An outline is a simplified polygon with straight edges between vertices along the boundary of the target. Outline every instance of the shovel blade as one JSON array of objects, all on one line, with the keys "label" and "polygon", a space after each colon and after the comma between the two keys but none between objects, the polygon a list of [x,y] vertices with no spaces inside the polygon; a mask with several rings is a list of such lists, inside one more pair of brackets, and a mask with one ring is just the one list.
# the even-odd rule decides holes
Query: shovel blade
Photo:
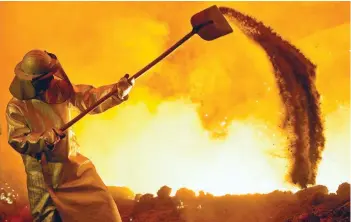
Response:
[{"label": "shovel blade", "polygon": [[216,5],[214,5],[192,16],[191,21],[193,28],[201,27],[197,32],[198,35],[203,39],[207,41],[210,41],[218,38],[225,35],[229,34],[233,32],[233,30],[228,22],[224,16],[220,11]]}]

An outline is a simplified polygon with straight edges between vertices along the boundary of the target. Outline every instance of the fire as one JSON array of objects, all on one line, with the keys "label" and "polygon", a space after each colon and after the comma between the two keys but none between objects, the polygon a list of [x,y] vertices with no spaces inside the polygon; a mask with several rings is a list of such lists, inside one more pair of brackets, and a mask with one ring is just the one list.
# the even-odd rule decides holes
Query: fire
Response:
[{"label": "fire", "polygon": [[[89,120],[81,129],[85,131],[79,136],[82,147],[94,147],[95,151],[89,150],[88,154],[96,165],[108,185],[126,185],[136,192],[148,192],[155,193],[159,187],[166,184],[175,190],[182,187],[187,187],[197,191],[203,190],[218,195],[229,193],[269,192],[275,189],[283,189],[289,186],[284,182],[287,160],[271,154],[277,149],[284,147],[284,140],[273,125],[269,127],[262,121],[253,119],[234,121],[229,128],[229,137],[224,140],[212,140],[203,128],[196,112],[196,107],[183,101],[164,102],[159,106],[156,114],[150,113],[144,105],[138,104],[132,106],[127,105],[122,108],[110,119],[101,125],[101,120]],[[100,140],[88,139],[92,135]],[[118,130],[123,126],[124,130]],[[106,131],[101,131],[103,127]],[[105,132],[115,132],[107,134]],[[107,138],[117,138],[113,140]]]},{"label": "fire", "polygon": [[[264,52],[238,31],[233,34],[213,42],[205,42],[196,37],[188,42],[137,82],[129,101],[98,116],[88,116],[74,127],[82,153],[93,161],[106,184],[127,186],[137,193],[155,193],[163,184],[172,187],[174,193],[178,188],[185,187],[198,191],[203,190],[216,195],[254,193],[264,193],[276,190],[296,190],[293,186],[287,183],[285,178],[289,168],[289,161],[286,149],[286,134],[278,127],[282,120],[280,100],[270,64]],[[12,77],[13,66],[26,50],[38,47],[55,53],[73,82],[100,85],[112,83],[128,72],[132,74],[144,66],[190,30],[189,19],[192,14],[211,5],[211,3],[186,3],[190,7],[182,7],[177,3],[121,3],[4,3],[4,13],[16,23],[0,28],[0,32],[9,34],[15,43],[4,45],[4,51],[12,52],[10,60],[5,65],[9,84]],[[326,129],[326,145],[316,183],[326,185],[333,193],[341,182],[350,181],[349,128],[349,51],[342,51],[349,48],[349,24],[323,31],[325,19],[335,26],[342,20],[340,10],[348,7],[338,3],[319,4],[317,9],[328,11],[331,4],[339,5],[340,9],[330,13],[334,15],[302,20],[306,27],[314,30],[310,32],[303,28],[291,31],[290,27],[295,20],[281,20],[270,13],[262,19],[299,48],[317,65],[317,87],[323,97],[322,108]],[[261,9],[257,4],[268,4],[264,7],[284,8],[283,3],[243,3],[224,3],[259,18]],[[290,3],[289,13],[299,13],[301,3]],[[213,131],[227,132],[227,136],[215,140],[210,136]],[[46,21],[31,15],[49,12],[51,17]],[[306,7],[306,16],[314,16],[315,6]],[[179,10],[183,11],[175,16],[166,14],[168,10]],[[27,35],[23,41],[14,30],[20,30]],[[50,33],[46,39],[39,38],[37,33]],[[333,82],[339,87],[331,86],[330,74],[334,76]],[[82,11],[69,11],[76,6]],[[335,44],[328,41],[338,38]],[[302,37],[310,34],[312,39]],[[30,26],[38,21],[35,27]],[[20,8],[26,5],[26,10]]]},{"label": "fire", "polygon": [[[93,117],[82,126],[79,137],[81,142],[82,151],[88,155],[96,165],[99,172],[108,185],[128,186],[134,191],[140,193],[155,193],[159,187],[166,184],[173,188],[173,192],[182,187],[187,187],[197,191],[204,190],[216,195],[222,195],[230,193],[240,194],[249,193],[266,193],[277,189],[282,190],[297,190],[285,181],[285,175],[288,168],[288,160],[284,154],[285,140],[284,134],[275,125],[268,125],[263,120],[253,119],[234,121],[229,128],[229,137],[224,140],[212,140],[202,127],[199,118],[196,113],[196,107],[184,101],[164,102],[158,108],[157,113],[151,113],[144,104],[127,105],[120,108],[117,115],[114,111],[109,112],[113,117],[106,117],[104,122],[97,118]],[[349,180],[347,148],[349,122],[340,124],[339,118],[346,122],[348,110],[344,108],[326,118],[327,126],[326,134],[328,139],[316,183],[326,185],[333,193],[341,183]],[[85,152],[84,147],[91,148]]]}]

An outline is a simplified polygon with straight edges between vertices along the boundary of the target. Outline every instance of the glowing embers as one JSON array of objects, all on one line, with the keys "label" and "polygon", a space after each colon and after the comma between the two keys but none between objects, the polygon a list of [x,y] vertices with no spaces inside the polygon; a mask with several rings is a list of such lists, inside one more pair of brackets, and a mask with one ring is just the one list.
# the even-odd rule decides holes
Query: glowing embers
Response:
[{"label": "glowing embers", "polygon": [[12,189],[8,183],[6,183],[0,182],[0,201],[1,203],[10,204],[10,205],[15,203],[19,195],[17,194],[13,188]]}]

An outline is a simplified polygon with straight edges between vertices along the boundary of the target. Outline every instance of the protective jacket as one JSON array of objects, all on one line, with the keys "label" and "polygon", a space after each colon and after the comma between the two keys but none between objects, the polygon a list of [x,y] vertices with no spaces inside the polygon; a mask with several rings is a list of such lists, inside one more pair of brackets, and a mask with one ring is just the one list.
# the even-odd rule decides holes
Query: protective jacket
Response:
[{"label": "protective jacket", "polygon": [[[54,91],[42,97],[38,97],[37,87],[33,82],[33,78],[29,78],[26,82],[16,74],[11,91],[14,96],[7,105],[6,115],[8,130],[8,143],[21,154],[27,176],[27,186],[31,211],[34,221],[56,221],[73,222],[77,221],[92,222],[100,221],[107,222],[120,222],[121,220],[117,207],[103,182],[97,173],[93,163],[79,152],[72,131],[68,131],[65,137],[58,142],[53,150],[48,149],[45,137],[43,133],[54,128],[59,128],[70,120],[70,108],[76,107],[81,112],[112,90],[115,84],[96,88],[89,85],[74,85],[69,82],[68,78],[61,76],[66,83],[55,84],[56,90],[64,89],[66,91],[58,94]],[[123,102],[118,95],[114,95],[93,110],[91,114],[101,113]],[[42,78],[53,70],[49,68],[41,73],[37,70],[35,78]],[[44,64],[53,64],[49,58]],[[58,100],[52,95],[60,95]],[[31,88],[26,93],[25,87]],[[45,90],[53,85],[45,86]],[[44,88],[42,83],[39,88]],[[21,67],[21,63],[16,68]],[[21,84],[16,86],[14,84]]]}]

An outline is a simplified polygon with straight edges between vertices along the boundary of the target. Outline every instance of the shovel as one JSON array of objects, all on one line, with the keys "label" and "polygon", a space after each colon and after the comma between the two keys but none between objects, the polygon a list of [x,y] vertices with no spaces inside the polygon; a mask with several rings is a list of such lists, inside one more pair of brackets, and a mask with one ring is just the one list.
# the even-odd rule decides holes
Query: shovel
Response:
[{"label": "shovel", "polygon": [[[219,10],[217,6],[214,5],[194,15],[191,19],[191,23],[193,28],[191,32],[186,35],[180,40],[166,51],[149,64],[128,79],[130,81],[138,78],[147,71],[167,56],[186,41],[192,37],[193,35],[198,34],[203,40],[210,41],[233,32],[231,27],[223,15]],[[117,89],[114,89],[103,97],[90,107],[60,128],[62,132],[66,131],[70,127],[110,97],[116,93],[117,93]],[[127,79],[130,75],[126,75]]]}]

